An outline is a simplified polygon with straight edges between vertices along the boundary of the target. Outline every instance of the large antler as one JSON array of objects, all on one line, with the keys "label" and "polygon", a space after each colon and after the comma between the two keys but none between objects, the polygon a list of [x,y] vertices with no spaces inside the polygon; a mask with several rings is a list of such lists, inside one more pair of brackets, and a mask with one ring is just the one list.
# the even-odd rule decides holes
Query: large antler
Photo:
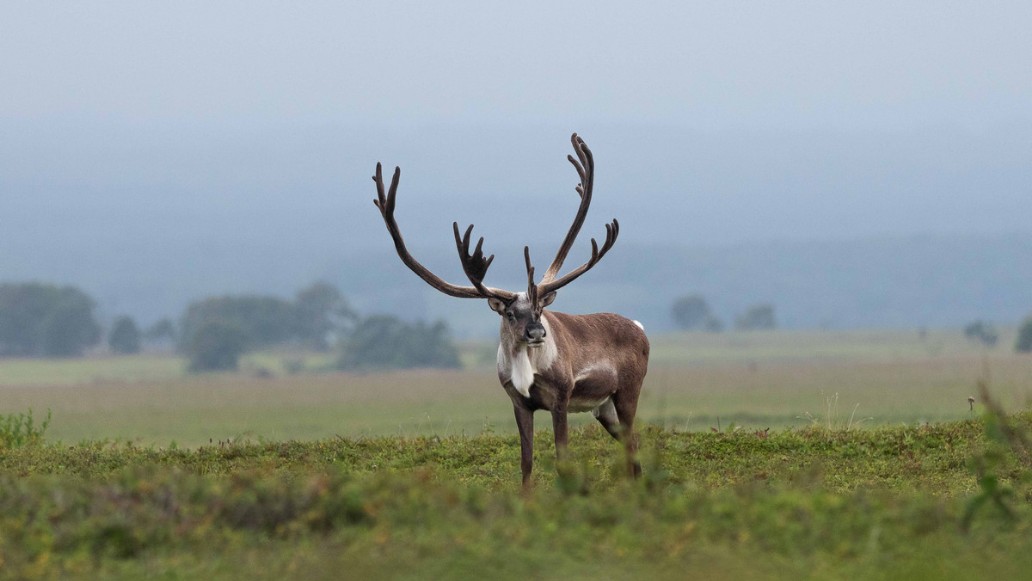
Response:
[{"label": "large antler", "polygon": [[[385,194],[383,181],[381,164],[377,163],[376,172],[372,179],[376,184],[378,198],[373,202],[379,208],[402,262],[426,282],[438,290],[453,297],[464,298],[487,298],[494,297],[510,300],[516,296],[507,291],[485,287],[481,284],[471,287],[454,285],[444,281],[419,263],[407,250],[394,216],[397,189],[400,178],[400,167],[396,167],[389,190]],[[481,280],[492,259],[484,260],[478,243],[476,256],[467,258],[463,253],[463,267],[465,271],[470,264],[473,273],[479,273]],[[457,224],[455,228],[457,237]],[[467,275],[472,271],[467,270]]]},{"label": "large antler", "polygon": [[575,133],[570,138],[578,160],[571,155],[566,156],[576,170],[580,178],[580,182],[575,188],[581,199],[579,208],[572,224],[555,258],[543,275],[542,283],[549,283],[555,279],[582,226],[587,214],[591,200],[593,186],[594,164],[592,153],[582,138]]},{"label": "large antler", "polygon": [[610,224],[606,224],[606,239],[600,249],[597,242],[593,237],[591,241],[592,247],[592,254],[590,259],[585,263],[557,280],[547,283],[542,282],[538,286],[538,292],[542,296],[555,291],[565,286],[589,270],[597,264],[601,259],[612,247],[615,243],[619,232],[619,224],[615,218]]},{"label": "large antler", "polygon": [[606,240],[600,249],[596,241],[592,239],[592,256],[586,263],[557,280],[557,275],[579,232],[587,215],[591,200],[593,186],[594,168],[593,156],[583,139],[575,133],[570,137],[577,159],[568,154],[568,159],[577,171],[581,181],[575,189],[582,199],[573,222],[554,260],[547,270],[538,286],[538,290],[542,296],[554,291],[568,284],[593,267],[614,245],[619,232],[619,225],[616,219],[606,226]]},{"label": "large antler", "polygon": [[515,294],[511,292],[484,286],[483,280],[490,265],[494,259],[494,255],[485,258],[482,250],[484,238],[480,238],[473,252],[470,253],[471,234],[474,226],[470,225],[463,236],[460,236],[458,223],[453,221],[453,230],[457,248],[464,273],[473,285],[482,296],[488,298],[496,298],[508,301],[515,298]]}]

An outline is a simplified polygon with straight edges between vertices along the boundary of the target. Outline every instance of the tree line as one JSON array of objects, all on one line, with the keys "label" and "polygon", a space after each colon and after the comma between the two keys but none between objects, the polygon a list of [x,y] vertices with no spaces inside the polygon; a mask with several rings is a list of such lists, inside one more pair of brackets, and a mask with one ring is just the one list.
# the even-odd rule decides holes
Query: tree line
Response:
[{"label": "tree line", "polygon": [[69,286],[60,286],[38,283],[0,284],[0,356],[31,356],[66,357],[80,355],[84,350],[100,341],[102,330],[94,315],[95,301],[79,289]]},{"label": "tree line", "polygon": [[189,359],[189,369],[194,372],[232,370],[238,367],[240,356],[247,352],[276,347],[292,347],[323,352],[337,350],[336,368],[343,370],[369,370],[426,367],[455,368],[460,366],[458,351],[443,321],[428,324],[421,321],[410,323],[389,315],[360,316],[337,289],[330,284],[319,282],[299,291],[291,302],[277,297],[252,295],[214,297],[191,303],[182,317],[178,334],[178,349]]},{"label": "tree line", "polygon": [[[425,367],[460,367],[458,351],[444,322],[408,322],[386,315],[359,316],[335,286],[319,281],[297,292],[292,300],[262,295],[230,295],[206,298],[190,303],[176,323],[166,317],[142,331],[130,316],[117,316],[106,336],[110,352],[126,354],[139,352],[144,344],[175,349],[187,358],[190,371],[196,372],[238,369],[240,356],[248,352],[271,348],[290,348],[323,352],[338,351],[336,367],[347,370]],[[37,357],[73,357],[99,346],[104,334],[95,314],[96,302],[80,289],[38,283],[0,284],[0,356]]]},{"label": "tree line", "polygon": [[[671,315],[678,328],[689,331],[721,332],[724,328],[724,323],[715,316],[704,297],[696,294],[679,297],[673,303],[671,309]],[[741,313],[734,317],[733,324],[734,329],[747,331],[756,330],[772,330],[777,328],[777,323],[774,306],[768,303],[760,303],[749,307]]]},{"label": "tree line", "polygon": [[[130,316],[116,316],[106,335],[109,350],[123,355],[139,352],[145,345],[173,348],[188,358],[191,371],[236,370],[241,356],[250,351],[283,347],[324,352],[337,351],[336,368],[348,370],[429,367],[460,367],[458,351],[444,322],[407,322],[389,315],[360,316],[335,286],[320,281],[298,291],[291,300],[265,295],[230,295],[201,299],[190,304],[176,323],[166,317],[141,330]],[[0,284],[0,357],[74,357],[98,346],[106,336],[95,314],[96,302],[86,293],[75,287],[32,282]],[[715,316],[704,297],[697,294],[681,296],[672,303],[671,317],[682,330],[716,332],[724,330],[724,323]],[[764,330],[778,327],[773,304],[761,303],[749,307],[732,319],[737,330]],[[991,324],[978,320],[964,327],[964,336],[992,348],[999,336]],[[1021,323],[1014,348],[1019,352],[1032,352],[1032,314]]]}]

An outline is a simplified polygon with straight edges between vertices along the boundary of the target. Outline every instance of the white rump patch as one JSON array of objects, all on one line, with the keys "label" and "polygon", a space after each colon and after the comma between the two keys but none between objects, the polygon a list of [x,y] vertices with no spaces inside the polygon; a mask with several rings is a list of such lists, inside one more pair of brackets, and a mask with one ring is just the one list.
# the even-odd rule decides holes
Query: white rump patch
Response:
[{"label": "white rump patch", "polygon": [[636,320],[633,320],[633,323],[639,327],[643,332],[645,329],[642,323]]}]

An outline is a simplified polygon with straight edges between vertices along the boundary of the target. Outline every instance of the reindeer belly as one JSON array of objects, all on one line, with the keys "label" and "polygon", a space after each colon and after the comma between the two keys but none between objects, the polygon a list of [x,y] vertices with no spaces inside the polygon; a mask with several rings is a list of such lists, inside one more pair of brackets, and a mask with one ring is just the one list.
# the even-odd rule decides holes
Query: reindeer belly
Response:
[{"label": "reindeer belly", "polygon": [[572,397],[569,403],[568,411],[573,412],[581,412],[594,411],[607,402],[611,397],[607,395],[600,398],[584,398]]},{"label": "reindeer belly", "polygon": [[616,377],[616,370],[608,364],[598,364],[587,367],[576,375],[574,389],[569,404],[569,411],[576,412],[593,411],[608,401],[617,388]]}]

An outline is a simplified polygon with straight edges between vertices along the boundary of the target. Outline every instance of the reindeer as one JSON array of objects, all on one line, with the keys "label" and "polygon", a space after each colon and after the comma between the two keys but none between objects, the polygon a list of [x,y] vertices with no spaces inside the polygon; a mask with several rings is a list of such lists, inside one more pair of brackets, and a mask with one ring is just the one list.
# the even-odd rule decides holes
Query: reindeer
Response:
[{"label": "reindeer", "polygon": [[400,169],[396,166],[389,190],[385,193],[381,166],[378,162],[374,179],[379,197],[373,202],[379,209],[402,262],[432,287],[452,297],[487,299],[489,307],[501,316],[500,343],[497,354],[497,377],[512,402],[521,444],[521,469],[524,488],[529,486],[533,460],[534,412],[541,409],[551,411],[557,458],[561,461],[566,458],[569,413],[591,411],[606,431],[626,447],[629,473],[636,478],[642,471],[636,458],[637,440],[633,427],[639,397],[647,370],[650,345],[641,323],[610,313],[572,315],[545,309],[554,302],[558,291],[594,267],[615,244],[620,228],[616,219],[606,226],[606,238],[601,248],[593,238],[590,260],[560,278],[559,272],[586,218],[592,195],[595,161],[585,142],[575,133],[570,137],[577,157],[567,156],[581,178],[576,190],[581,200],[576,216],[555,257],[539,282],[535,283],[529,248],[524,248],[528,285],[526,292],[513,292],[483,285],[483,280],[495,255],[484,257],[482,236],[471,253],[472,224],[461,235],[457,221],[452,227],[462,269],[472,286],[451,285],[428,270],[408,252],[394,216]]}]

